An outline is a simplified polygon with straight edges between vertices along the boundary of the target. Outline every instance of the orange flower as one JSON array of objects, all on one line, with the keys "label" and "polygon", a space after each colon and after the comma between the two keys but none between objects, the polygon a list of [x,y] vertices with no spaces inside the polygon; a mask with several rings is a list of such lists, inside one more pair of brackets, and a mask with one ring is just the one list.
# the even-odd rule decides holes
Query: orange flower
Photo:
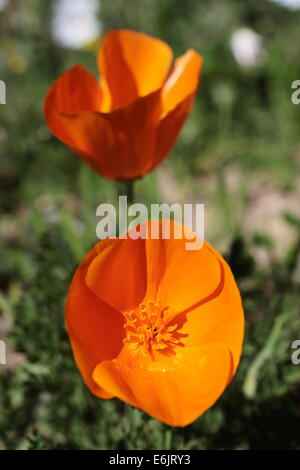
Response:
[{"label": "orange flower", "polygon": [[99,84],[90,72],[79,64],[63,73],[50,88],[45,98],[45,117],[47,124],[55,136],[67,145],[97,172],[109,178],[123,180],[135,179],[149,172],[161,162],[170,150],[192,106],[198,85],[202,59],[195,51],[189,50],[176,60],[172,72],[168,75],[172,59],[172,52],[168,45],[162,41],[144,34],[128,30],[112,30],[106,35],[98,56],[98,66],[101,76]]},{"label": "orange flower", "polygon": [[[109,239],[99,242],[86,256],[78,268],[72,281],[66,305],[66,321],[75,359],[86,384],[96,396],[107,399],[116,397],[144,411],[167,424],[175,426],[186,426],[213,405],[233,378],[240,359],[243,338],[244,320],[241,299],[230,268],[218,252],[205,242],[202,249],[191,251],[185,249],[186,239],[175,239],[172,230],[170,239],[130,239]],[[145,223],[142,228],[150,227]]]}]

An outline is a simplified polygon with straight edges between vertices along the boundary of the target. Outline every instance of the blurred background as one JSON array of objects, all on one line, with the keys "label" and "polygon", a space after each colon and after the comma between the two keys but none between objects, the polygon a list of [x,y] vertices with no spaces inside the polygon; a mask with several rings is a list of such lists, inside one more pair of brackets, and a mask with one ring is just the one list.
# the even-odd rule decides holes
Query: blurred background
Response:
[{"label": "blurred background", "polygon": [[[300,449],[300,365],[291,364],[292,342],[300,338],[299,286],[300,282],[300,105],[291,104],[292,82],[300,78],[300,0],[184,0],[51,0],[0,0],[0,79],[6,83],[6,104],[0,104],[0,338],[8,343],[7,365],[0,365],[0,449],[248,449],[277,448]],[[64,301],[73,272],[82,257],[96,241],[96,206],[117,199],[117,186],[94,173],[48,132],[43,117],[43,99],[48,86],[67,68],[80,62],[96,75],[96,52],[107,29],[125,27],[139,30],[168,41],[176,57],[192,47],[204,56],[203,77],[196,104],[172,152],[164,164],[137,184],[138,202],[205,202],[205,236],[228,260],[241,289],[247,321],[244,351],[237,376],[219,401],[202,417],[186,428],[170,428],[117,400],[103,401],[92,396],[84,385],[74,363],[64,325]]]}]

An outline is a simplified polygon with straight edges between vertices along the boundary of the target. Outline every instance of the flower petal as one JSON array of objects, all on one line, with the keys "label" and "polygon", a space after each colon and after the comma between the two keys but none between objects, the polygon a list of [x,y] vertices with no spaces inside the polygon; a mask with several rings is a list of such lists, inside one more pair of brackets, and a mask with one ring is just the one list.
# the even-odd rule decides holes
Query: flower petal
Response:
[{"label": "flower petal", "polygon": [[214,254],[210,251],[206,242],[203,244],[203,248],[196,250],[187,250],[185,246],[187,241],[184,237],[183,239],[176,239],[164,240],[165,249],[166,269],[158,288],[157,295],[164,306],[170,306],[178,313],[190,308],[207,299],[216,295],[222,287],[223,282],[222,275],[222,267],[219,261]]},{"label": "flower petal", "polygon": [[99,250],[97,254],[90,263],[87,270],[85,281],[90,290],[100,299],[120,312],[127,310],[136,306],[141,302],[144,297],[146,289],[146,266],[145,241],[141,239],[133,240],[129,238],[127,239],[114,239],[106,240],[98,244]]},{"label": "flower petal", "polygon": [[75,360],[86,384],[93,393],[102,398],[111,398],[112,396],[96,385],[91,376],[94,368],[99,362],[117,357],[123,345],[124,329],[124,319],[121,314],[97,298],[87,286],[85,282],[86,271],[89,263],[95,255],[94,249],[85,258],[75,273],[69,291],[65,308],[67,328],[71,343]]},{"label": "flower petal", "polygon": [[157,294],[158,287],[163,276],[165,269],[165,251],[164,244],[163,240],[159,239],[155,240],[150,238],[146,240],[146,248],[147,270],[147,291],[145,295],[145,299],[152,300],[156,298]]},{"label": "flower petal", "polygon": [[152,169],[154,169],[157,165],[161,163],[171,150],[186,119],[191,111],[193,103],[195,99],[196,93],[193,93],[189,95],[172,110],[160,120],[156,133],[156,143]]},{"label": "flower petal", "polygon": [[168,79],[162,90],[162,114],[160,122],[157,129],[155,157],[152,169],[156,167],[167,155],[172,148],[179,133],[187,117],[191,111],[196,94],[196,90],[199,83],[199,79],[202,63],[202,57],[190,49],[182,56],[176,60],[173,72]]},{"label": "flower petal", "polygon": [[199,83],[199,79],[203,60],[201,56],[193,50],[188,50],[184,55],[176,59],[173,71],[166,82],[162,90],[163,114],[165,115],[175,108],[180,103],[188,97],[188,95],[195,93]]},{"label": "flower petal", "polygon": [[126,107],[108,114],[91,111],[85,111],[72,115],[67,115],[58,111],[50,96],[46,101],[46,109],[47,123],[54,135],[70,147],[95,170],[109,178],[126,180],[140,177],[153,166],[153,156],[155,144],[155,134],[160,112],[160,97],[159,91],[146,97],[138,99]]},{"label": "flower petal", "polygon": [[102,112],[108,112],[114,109],[125,106],[134,100],[138,97],[137,88],[131,71],[125,60],[120,42],[118,31],[113,30],[105,36],[103,44],[99,52],[98,59],[98,67],[101,75],[101,79],[100,83],[104,93],[105,99],[101,109]]},{"label": "flower petal", "polygon": [[196,346],[207,343],[216,342],[221,342],[227,345],[231,352],[233,357],[233,374],[236,370],[240,359],[244,333],[244,316],[242,303],[239,291],[229,266],[217,251],[207,244],[208,248],[212,251],[222,264],[224,271],[224,283],[220,294],[203,303],[195,309],[185,314],[181,314],[174,319],[174,322],[179,322],[183,324],[182,333],[187,334],[185,341],[186,346]]},{"label": "flower petal", "polygon": [[114,30],[110,31],[105,37],[103,45],[99,52],[98,60],[98,64],[101,75],[101,85],[106,95],[109,95],[100,111],[107,112],[116,108],[124,106],[139,97],[145,96],[160,88],[163,84],[170,66],[172,59],[172,52],[168,45],[162,41],[158,39],[139,32],[124,29],[119,31]]},{"label": "flower petal", "polygon": [[51,110],[54,109],[59,112],[69,115],[75,114],[81,111],[93,110],[96,111],[100,109],[101,97],[101,90],[97,81],[91,73],[81,65],[76,65],[62,74],[53,84],[48,91],[45,100],[45,117],[50,129],[52,124],[51,115]]},{"label": "flower petal", "polygon": [[226,346],[220,343],[215,343],[192,348],[184,348],[174,356],[157,361],[153,361],[149,354],[132,354],[130,348],[124,347],[118,358],[98,364],[93,373],[93,378],[95,382],[109,393],[144,411],[167,424],[174,426],[186,426],[211,407],[223,392],[232,375],[232,361],[230,352]]}]

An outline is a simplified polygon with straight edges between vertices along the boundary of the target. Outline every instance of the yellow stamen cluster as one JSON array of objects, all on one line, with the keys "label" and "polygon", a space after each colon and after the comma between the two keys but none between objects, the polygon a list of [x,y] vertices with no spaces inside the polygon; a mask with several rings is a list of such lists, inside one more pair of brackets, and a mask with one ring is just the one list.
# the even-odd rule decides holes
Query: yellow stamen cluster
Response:
[{"label": "yellow stamen cluster", "polygon": [[172,352],[172,349],[176,346],[184,346],[179,339],[185,335],[178,333],[178,324],[170,324],[170,322],[174,316],[174,315],[170,307],[161,308],[159,300],[155,302],[149,301],[146,303],[141,303],[136,309],[128,311],[124,313],[125,319],[126,338],[124,339],[124,343],[130,343],[134,345],[138,348],[144,348],[144,350],[158,350],[162,352]]}]

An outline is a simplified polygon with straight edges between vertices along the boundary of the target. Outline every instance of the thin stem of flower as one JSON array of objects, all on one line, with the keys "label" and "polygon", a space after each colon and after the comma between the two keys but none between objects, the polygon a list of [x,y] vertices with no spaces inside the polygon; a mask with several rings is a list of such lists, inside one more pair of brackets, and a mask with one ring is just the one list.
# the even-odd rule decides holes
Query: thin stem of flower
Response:
[{"label": "thin stem of flower", "polygon": [[127,196],[127,201],[128,205],[133,204],[135,199],[135,195],[134,188],[135,179],[131,179],[133,180],[128,180],[118,181],[117,183],[117,187],[118,195],[121,196]]},{"label": "thin stem of flower", "polygon": [[128,200],[128,204],[130,205],[134,203],[135,196],[134,187],[135,180],[129,180],[125,182],[126,193]]}]

